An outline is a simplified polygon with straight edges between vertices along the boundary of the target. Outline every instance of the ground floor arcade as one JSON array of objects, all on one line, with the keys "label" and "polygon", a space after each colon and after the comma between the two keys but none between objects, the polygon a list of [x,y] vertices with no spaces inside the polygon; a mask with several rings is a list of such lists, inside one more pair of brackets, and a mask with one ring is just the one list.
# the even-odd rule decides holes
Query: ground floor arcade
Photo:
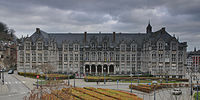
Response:
[{"label": "ground floor arcade", "polygon": [[83,70],[84,74],[92,74],[96,75],[103,74],[115,74],[115,71],[114,64],[85,64]]}]

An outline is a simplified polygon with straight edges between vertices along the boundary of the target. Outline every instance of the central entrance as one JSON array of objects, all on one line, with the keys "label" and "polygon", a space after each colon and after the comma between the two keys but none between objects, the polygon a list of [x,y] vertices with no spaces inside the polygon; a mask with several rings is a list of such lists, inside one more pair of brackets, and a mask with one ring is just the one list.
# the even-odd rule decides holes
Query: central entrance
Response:
[{"label": "central entrance", "polygon": [[89,65],[91,64],[87,64],[85,65],[84,74],[85,72],[88,76],[88,74],[93,75],[99,75],[110,74],[114,74],[114,66],[112,63],[111,65],[103,64],[104,65],[99,64],[97,65],[93,64]]}]

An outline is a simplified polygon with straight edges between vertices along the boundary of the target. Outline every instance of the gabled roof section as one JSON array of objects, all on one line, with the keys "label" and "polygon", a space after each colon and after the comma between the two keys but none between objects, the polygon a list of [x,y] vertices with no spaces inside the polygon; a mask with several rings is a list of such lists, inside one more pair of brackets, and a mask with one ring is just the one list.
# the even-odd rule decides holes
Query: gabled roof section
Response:
[{"label": "gabled roof section", "polygon": [[148,34],[148,39],[151,40],[151,41],[154,45],[158,40],[162,40],[167,43],[169,43],[173,40],[174,40],[178,42],[175,37],[172,37],[169,33],[165,31],[165,28],[163,28],[155,32],[153,32],[150,34]]},{"label": "gabled roof section", "polygon": [[33,33],[33,36],[32,34],[30,38],[34,44],[37,40],[37,39],[41,38],[45,43],[48,43],[49,38],[48,33],[47,33],[43,31],[38,28],[36,28],[36,32]]}]

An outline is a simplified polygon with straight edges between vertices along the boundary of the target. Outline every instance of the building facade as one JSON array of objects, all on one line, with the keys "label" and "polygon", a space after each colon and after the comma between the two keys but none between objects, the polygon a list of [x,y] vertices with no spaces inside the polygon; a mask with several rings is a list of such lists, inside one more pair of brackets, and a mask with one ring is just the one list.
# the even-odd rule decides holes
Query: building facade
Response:
[{"label": "building facade", "polygon": [[194,51],[188,53],[187,60],[188,71],[189,70],[193,71],[191,72],[194,73],[199,73],[200,71],[200,50],[197,51],[195,47]]},{"label": "building facade", "polygon": [[37,27],[35,33],[29,37],[21,38],[21,40],[18,44],[18,51],[17,64],[19,72],[33,72],[35,67],[33,66],[42,66],[42,64],[49,64],[55,67],[55,72],[68,73],[72,73],[77,72],[81,74],[95,74],[93,75],[102,74],[125,74],[145,72],[150,73],[157,76],[178,77],[183,77],[185,74],[186,53],[187,43],[185,42],[180,42],[174,37],[165,31],[165,27],[155,32],[152,32],[152,28],[149,22],[146,29],[146,33],[115,33],[117,32],[109,33],[86,33],[88,32],[80,33],[48,33],[41,30]]}]

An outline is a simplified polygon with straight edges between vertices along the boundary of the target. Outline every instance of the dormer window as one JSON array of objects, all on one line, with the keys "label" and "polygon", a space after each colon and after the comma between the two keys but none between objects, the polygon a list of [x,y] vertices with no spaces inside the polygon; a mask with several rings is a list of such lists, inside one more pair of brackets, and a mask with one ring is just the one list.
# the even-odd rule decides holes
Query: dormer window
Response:
[{"label": "dormer window", "polygon": [[163,50],[163,44],[162,43],[158,43],[158,48],[159,50]]},{"label": "dormer window", "polygon": [[74,47],[76,52],[77,51],[79,50],[78,46],[79,48],[78,44],[73,45],[76,47]]},{"label": "dormer window", "polygon": [[122,44],[120,48],[122,52],[125,52],[126,47],[125,44]]},{"label": "dormer window", "polygon": [[64,50],[67,51],[68,49],[68,45],[66,43],[64,46]]},{"label": "dormer window", "polygon": [[42,43],[38,43],[38,50],[42,50]]},{"label": "dormer window", "polygon": [[26,50],[30,50],[30,43],[26,43]]},{"label": "dormer window", "polygon": [[131,45],[131,48],[132,52],[135,52],[137,47],[136,48],[136,44],[132,44],[134,45]]}]

